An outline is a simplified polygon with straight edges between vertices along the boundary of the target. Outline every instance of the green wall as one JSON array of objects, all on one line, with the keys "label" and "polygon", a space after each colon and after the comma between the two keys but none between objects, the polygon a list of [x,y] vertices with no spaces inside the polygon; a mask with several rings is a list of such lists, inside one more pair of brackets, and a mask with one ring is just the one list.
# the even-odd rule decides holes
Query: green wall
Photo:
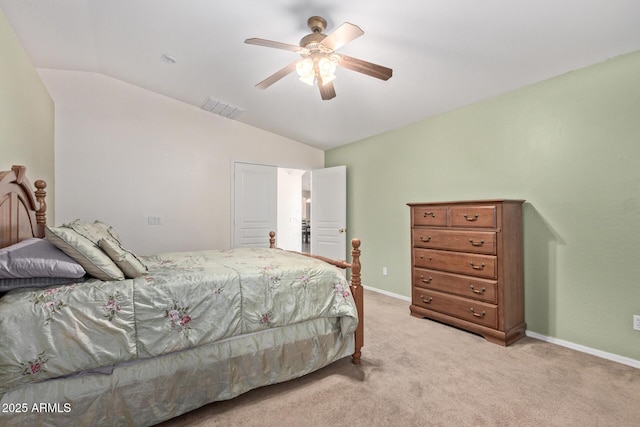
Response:
[{"label": "green wall", "polygon": [[27,176],[32,182],[40,178],[47,182],[47,203],[49,207],[48,219],[49,223],[55,223],[53,208],[54,200],[54,103],[2,11],[0,9],[0,171],[9,170],[12,165],[27,165]]},{"label": "green wall", "polygon": [[[507,198],[524,199],[525,283],[525,314],[529,331],[640,361],[640,332],[632,330],[632,314],[640,314],[640,56],[639,52],[614,59],[379,135],[328,151],[325,158],[326,166],[346,164],[348,168],[348,237],[361,237],[362,243],[364,284],[404,296],[410,296],[410,227],[408,202],[416,202]],[[382,266],[388,267],[388,276],[382,276]]]}]

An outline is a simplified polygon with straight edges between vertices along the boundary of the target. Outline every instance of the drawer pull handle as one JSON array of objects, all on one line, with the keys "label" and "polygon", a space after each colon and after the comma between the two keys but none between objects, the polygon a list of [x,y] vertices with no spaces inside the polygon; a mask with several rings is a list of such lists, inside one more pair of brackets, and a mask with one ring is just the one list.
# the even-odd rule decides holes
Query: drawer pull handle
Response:
[{"label": "drawer pull handle", "polygon": [[426,300],[424,297],[424,295],[420,295],[420,298],[422,302],[426,304],[430,304],[431,303],[433,298],[432,297],[428,297]]},{"label": "drawer pull handle", "polygon": [[485,263],[481,263],[480,265],[477,265],[472,262],[470,262],[471,267],[476,270],[483,270],[485,266]]},{"label": "drawer pull handle", "polygon": [[470,242],[472,246],[474,246],[478,247],[483,246],[484,242],[484,240],[482,239],[479,241],[474,242],[474,240],[473,239],[469,239],[469,243]]},{"label": "drawer pull handle", "polygon": [[425,218],[429,216],[433,217],[434,218],[435,218],[435,214],[432,212],[424,212],[423,217]]},{"label": "drawer pull handle", "polygon": [[[422,255],[421,254],[419,258],[422,260],[424,260],[424,256]],[[432,259],[432,257],[428,257],[428,260],[431,261]]]},{"label": "drawer pull handle", "polygon": [[473,293],[481,295],[485,293],[486,289],[487,288],[483,287],[479,290],[474,288],[474,285],[470,285],[470,289],[471,289]]},{"label": "drawer pull handle", "polygon": [[428,236],[426,239],[422,236],[420,236],[420,240],[423,242],[429,242],[431,240],[431,236]]},{"label": "drawer pull handle", "polygon": [[477,213],[472,216],[470,216],[466,214],[463,215],[466,220],[469,221],[475,221],[477,220],[479,215]]},{"label": "drawer pull handle", "polygon": [[470,311],[475,317],[482,318],[486,315],[486,311],[483,310],[481,313],[476,313],[474,310],[474,308],[470,308]]},{"label": "drawer pull handle", "polygon": [[427,283],[431,283],[432,279],[432,277],[430,277],[427,279],[424,278],[424,275],[421,275],[420,278],[422,282]]}]

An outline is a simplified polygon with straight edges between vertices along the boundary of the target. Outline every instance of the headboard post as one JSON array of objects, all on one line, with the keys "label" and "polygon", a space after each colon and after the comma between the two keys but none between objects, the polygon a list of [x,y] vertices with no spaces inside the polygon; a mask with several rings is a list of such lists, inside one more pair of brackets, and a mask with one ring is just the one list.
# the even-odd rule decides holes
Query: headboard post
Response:
[{"label": "headboard post", "polygon": [[47,206],[45,201],[46,193],[45,189],[47,185],[45,181],[41,180],[37,180],[34,185],[38,189],[34,192],[37,202],[39,203],[39,207],[36,211],[36,221],[38,228],[38,232],[40,236],[44,237],[45,230],[46,224],[46,212]]},{"label": "headboard post", "polygon": [[26,167],[21,165],[13,165],[9,171],[0,171],[0,248],[8,247],[30,237],[45,238],[46,212],[47,206],[45,201],[46,193],[46,185],[45,181],[40,180],[35,183],[36,191],[33,190],[26,174]]}]

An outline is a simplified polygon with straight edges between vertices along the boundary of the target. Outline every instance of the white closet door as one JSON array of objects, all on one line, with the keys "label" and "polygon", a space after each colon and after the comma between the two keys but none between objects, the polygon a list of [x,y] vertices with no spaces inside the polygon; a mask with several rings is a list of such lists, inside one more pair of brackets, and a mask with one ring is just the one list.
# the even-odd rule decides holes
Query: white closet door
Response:
[{"label": "white closet door", "polygon": [[234,163],[234,221],[232,247],[269,247],[269,231],[276,231],[277,225],[277,167],[244,163]]}]

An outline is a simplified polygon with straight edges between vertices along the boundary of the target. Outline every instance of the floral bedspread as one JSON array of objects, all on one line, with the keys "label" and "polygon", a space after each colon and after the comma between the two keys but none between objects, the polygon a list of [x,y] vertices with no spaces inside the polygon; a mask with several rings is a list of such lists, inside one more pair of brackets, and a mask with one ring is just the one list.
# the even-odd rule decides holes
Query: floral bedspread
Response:
[{"label": "floral bedspread", "polygon": [[129,280],[104,282],[97,280],[48,288],[15,290],[0,298],[0,394],[22,384],[93,370],[100,372],[120,362],[152,357],[214,342],[231,337],[323,317],[340,318],[341,333],[352,333],[357,325],[357,311],[346,280],[338,269],[318,260],[280,250],[255,248],[230,250],[172,253],[142,258],[149,268],[149,275]]}]

